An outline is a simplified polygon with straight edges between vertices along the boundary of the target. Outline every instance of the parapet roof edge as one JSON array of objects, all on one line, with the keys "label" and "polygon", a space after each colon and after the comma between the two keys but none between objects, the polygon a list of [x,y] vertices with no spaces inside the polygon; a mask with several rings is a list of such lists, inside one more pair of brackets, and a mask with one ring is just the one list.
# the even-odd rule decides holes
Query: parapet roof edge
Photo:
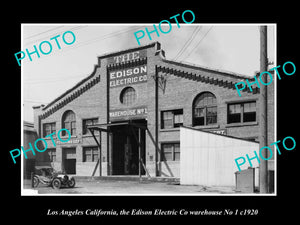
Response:
[{"label": "parapet roof edge", "polygon": [[214,72],[221,73],[234,78],[244,79],[248,79],[251,80],[256,75],[251,76],[247,76],[242,74],[236,73],[229,71],[228,71],[217,69],[201,66],[197,66],[199,65],[195,64],[184,62],[180,62],[172,60],[162,59],[162,61],[166,63],[175,64],[175,65],[189,68],[199,70],[204,70],[210,72]]},{"label": "parapet roof edge", "polygon": [[144,49],[155,46],[155,44],[161,44],[157,41],[155,42],[153,42],[149,44],[136,47],[132,48],[128,48],[120,51],[116,51],[111,53],[106,53],[99,56],[97,56],[99,60],[100,59],[101,59],[117,55],[126,53],[131,51]]},{"label": "parapet roof edge", "polygon": [[[67,90],[53,100],[49,103],[44,106],[42,106],[42,110],[45,110],[55,103],[57,101],[65,96],[75,89],[88,80],[92,77],[93,77],[96,71],[96,67],[100,66],[99,65],[95,65],[94,71],[89,75],[81,80],[72,87]],[[132,51],[137,50],[143,49],[155,46],[155,44],[160,44],[160,43],[156,41],[149,44],[133,48],[129,48],[124,50],[118,51],[111,53],[104,54],[97,57],[99,59],[97,60],[121,54]],[[34,106],[37,108],[38,108],[38,106]]]}]

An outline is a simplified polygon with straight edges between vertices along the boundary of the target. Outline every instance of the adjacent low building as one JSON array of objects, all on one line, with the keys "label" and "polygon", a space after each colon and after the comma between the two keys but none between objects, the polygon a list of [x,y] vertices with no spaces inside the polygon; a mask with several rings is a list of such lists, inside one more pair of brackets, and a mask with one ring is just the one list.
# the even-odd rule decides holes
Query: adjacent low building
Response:
[{"label": "adjacent low building", "polygon": [[[56,169],[72,174],[87,176],[96,175],[108,176],[115,175],[139,175],[180,177],[180,126],[191,127],[197,129],[257,142],[259,141],[259,88],[253,86],[253,92],[245,89],[239,98],[234,84],[249,78],[235,73],[221,71],[194,65],[167,60],[159,42],[99,56],[93,72],[87,77],[46,105],[34,107],[34,126],[39,136],[46,139],[48,144],[47,158]],[[269,144],[274,141],[274,91],[272,83],[268,88],[268,118]],[[67,128],[71,134],[71,138],[68,142],[62,143],[54,135],[55,144],[48,135],[63,128]],[[269,169],[273,170],[273,160],[269,160]]]}]

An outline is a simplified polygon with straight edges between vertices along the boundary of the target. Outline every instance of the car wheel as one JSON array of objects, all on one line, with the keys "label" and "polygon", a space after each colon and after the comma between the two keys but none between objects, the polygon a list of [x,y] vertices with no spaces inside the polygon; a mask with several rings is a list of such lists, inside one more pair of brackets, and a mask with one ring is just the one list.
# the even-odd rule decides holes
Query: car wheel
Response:
[{"label": "car wheel", "polygon": [[72,178],[68,181],[68,187],[73,188],[75,185],[75,180],[76,179]]},{"label": "car wheel", "polygon": [[39,185],[39,181],[38,177],[33,177],[33,188],[35,188]]},{"label": "car wheel", "polygon": [[60,189],[61,185],[61,183],[60,179],[56,178],[52,181],[52,187],[55,189]]}]

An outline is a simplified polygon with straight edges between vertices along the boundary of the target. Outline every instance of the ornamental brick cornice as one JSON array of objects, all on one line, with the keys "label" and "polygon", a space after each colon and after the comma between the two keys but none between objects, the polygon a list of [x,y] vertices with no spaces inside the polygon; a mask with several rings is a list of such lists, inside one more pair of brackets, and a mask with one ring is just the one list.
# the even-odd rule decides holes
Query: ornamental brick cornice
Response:
[{"label": "ornamental brick cornice", "polygon": [[[230,89],[236,90],[235,84],[239,81],[248,79],[250,81],[252,81],[252,79],[235,75],[230,74],[227,79],[226,77],[227,75],[225,74],[223,79],[219,78],[214,78],[212,74],[212,76],[206,76],[202,75],[199,73],[188,72],[184,71],[184,67],[183,69],[175,69],[171,67],[163,66],[157,66],[157,72],[160,72],[174,75],[175,76],[195,81],[214,85],[225,88]],[[248,89],[244,89],[241,91],[256,94],[260,92],[258,87],[254,87],[252,92]],[[238,81],[237,82],[233,82],[232,79],[236,79]],[[213,71],[217,73],[219,72],[217,71]]]},{"label": "ornamental brick cornice", "polygon": [[89,79],[91,80],[89,80],[84,81],[87,83],[83,84],[82,85],[82,86],[75,90],[62,97],[61,97],[53,102],[52,102],[46,106],[43,110],[47,110],[41,114],[40,117],[42,119],[48,118],[47,117],[63,107],[67,104],[71,102],[75,99],[77,98],[87,91],[95,85],[100,82],[100,75],[97,76]]}]

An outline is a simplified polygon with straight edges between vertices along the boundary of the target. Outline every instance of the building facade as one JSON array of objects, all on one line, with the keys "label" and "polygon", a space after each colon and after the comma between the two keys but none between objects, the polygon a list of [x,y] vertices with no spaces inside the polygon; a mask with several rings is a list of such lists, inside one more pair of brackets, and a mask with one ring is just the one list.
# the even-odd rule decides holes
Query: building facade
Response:
[{"label": "building facade", "polygon": [[[91,74],[48,104],[34,107],[34,126],[39,136],[48,142],[47,157],[56,170],[64,170],[68,173],[85,176],[133,175],[166,176],[179,177],[180,167],[180,137],[179,126],[185,126],[259,142],[259,88],[253,86],[253,92],[245,89],[240,98],[233,84],[250,78],[238,74],[210,69],[188,64],[167,60],[159,42],[151,44],[104,55],[98,57],[98,63]],[[274,141],[274,89],[272,83],[268,88],[268,118],[269,144]],[[67,128],[71,134],[71,138],[68,142],[62,143],[54,136],[55,144],[48,135],[63,128]],[[273,170],[273,161],[269,160],[269,169]]]}]

